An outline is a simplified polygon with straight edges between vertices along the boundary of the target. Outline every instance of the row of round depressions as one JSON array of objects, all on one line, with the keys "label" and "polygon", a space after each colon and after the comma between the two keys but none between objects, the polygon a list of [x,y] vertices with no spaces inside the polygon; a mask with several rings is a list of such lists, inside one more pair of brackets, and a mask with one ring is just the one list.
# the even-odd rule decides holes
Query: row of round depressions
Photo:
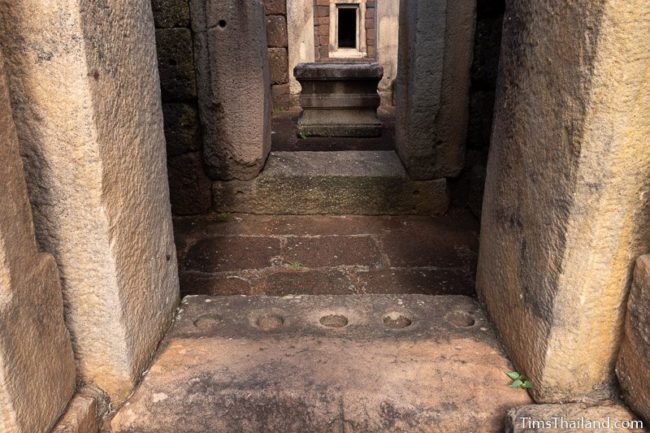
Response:
[{"label": "row of round depressions", "polygon": [[[263,331],[274,331],[282,328],[286,322],[285,318],[281,312],[277,311],[271,311],[255,314],[251,323],[257,328]],[[397,330],[406,329],[412,326],[413,322],[412,314],[396,311],[391,311],[384,314],[382,320],[383,325],[388,329]],[[476,319],[473,313],[465,310],[453,310],[445,315],[445,320],[456,328],[472,328],[476,323]],[[350,325],[350,320],[345,314],[337,313],[323,314],[319,319],[319,323],[322,327],[334,329],[340,329],[345,328]],[[209,331],[217,329],[223,320],[221,316],[214,314],[207,314],[201,316],[194,321],[194,326],[203,331]]]}]

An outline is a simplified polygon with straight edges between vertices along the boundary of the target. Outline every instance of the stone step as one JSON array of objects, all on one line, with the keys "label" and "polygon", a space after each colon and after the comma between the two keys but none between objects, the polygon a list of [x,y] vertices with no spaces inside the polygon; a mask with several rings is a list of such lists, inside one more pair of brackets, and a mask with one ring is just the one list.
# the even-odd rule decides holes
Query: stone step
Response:
[{"label": "stone step", "polygon": [[447,210],[449,201],[445,179],[425,181],[413,181],[407,175],[397,155],[392,151],[352,151],[308,152],[272,152],[262,173],[255,179],[248,181],[222,181],[214,183],[213,190],[216,212],[233,213],[274,214],[389,215],[409,214],[422,215],[439,215]]},{"label": "stone step", "polygon": [[174,326],[165,339],[154,363],[129,401],[111,421],[112,433],[259,433],[405,432],[488,433],[503,432],[506,410],[531,403],[525,390],[510,388],[506,373],[512,369],[483,313],[472,298],[461,296],[385,295],[355,296],[221,297],[191,296],[184,299]]}]

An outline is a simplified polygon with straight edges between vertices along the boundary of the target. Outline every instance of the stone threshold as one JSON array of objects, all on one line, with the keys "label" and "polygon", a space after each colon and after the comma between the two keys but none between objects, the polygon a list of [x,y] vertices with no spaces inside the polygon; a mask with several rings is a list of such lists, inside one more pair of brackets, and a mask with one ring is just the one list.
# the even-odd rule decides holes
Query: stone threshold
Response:
[{"label": "stone threshold", "polygon": [[247,181],[220,181],[213,183],[213,200],[216,212],[287,215],[325,214],[334,215],[350,214],[355,215],[441,215],[447,210],[449,203],[446,179],[415,181],[410,179],[395,152],[391,151],[346,151],[316,152],[304,151],[300,152],[272,152],[263,171],[257,178]]}]

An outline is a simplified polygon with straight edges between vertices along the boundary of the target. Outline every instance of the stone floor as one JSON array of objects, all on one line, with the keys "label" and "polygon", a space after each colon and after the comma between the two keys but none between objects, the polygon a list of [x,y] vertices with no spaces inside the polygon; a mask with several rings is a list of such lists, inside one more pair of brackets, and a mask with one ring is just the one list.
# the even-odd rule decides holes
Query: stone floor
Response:
[{"label": "stone floor", "polygon": [[507,409],[531,403],[525,390],[511,388],[506,373],[512,369],[483,313],[473,299],[461,296],[385,295],[354,295],[350,296],[228,297],[191,296],[184,299],[174,326],[165,339],[154,363],[133,395],[112,420],[112,433],[322,433],[418,433],[502,433]]},{"label": "stone floor", "polygon": [[175,221],[182,294],[231,295],[346,294],[391,293],[472,295],[478,243],[478,222],[467,212],[456,210],[441,217],[407,216],[273,216],[238,214],[228,214],[197,218],[180,218]]}]

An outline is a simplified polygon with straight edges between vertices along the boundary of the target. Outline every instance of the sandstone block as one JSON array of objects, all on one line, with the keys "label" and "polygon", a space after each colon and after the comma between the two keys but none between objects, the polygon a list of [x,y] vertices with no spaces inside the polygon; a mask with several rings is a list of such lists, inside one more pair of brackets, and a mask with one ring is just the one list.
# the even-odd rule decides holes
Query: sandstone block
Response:
[{"label": "sandstone block", "polygon": [[169,181],[172,210],[175,215],[193,215],[206,213],[211,208],[211,181],[205,174],[201,156],[198,152],[183,155],[170,158],[168,162],[169,172]]},{"label": "sandstone block", "polygon": [[591,406],[584,404],[544,404],[523,406],[509,410],[506,417],[505,433],[616,433],[644,433],[648,432],[643,427],[643,422],[623,406],[609,402],[604,402],[596,406]]},{"label": "sandstone block", "polygon": [[288,83],[289,79],[288,72],[287,48],[268,48],[268,56],[270,67],[270,75],[271,83],[275,85]]},{"label": "sandstone block", "polygon": [[197,92],[196,75],[192,51],[192,35],[189,29],[176,28],[172,29],[156,29],[156,39],[161,88],[163,100],[167,102],[186,101],[196,98]]},{"label": "sandstone block", "polygon": [[650,422],[650,390],[647,385],[650,381],[650,255],[645,255],[637,258],[631,290],[628,300],[624,331],[625,333],[619,354],[616,372],[626,401],[630,406],[634,410],[648,422]]},{"label": "sandstone block", "polygon": [[335,214],[384,215],[401,214],[439,215],[447,210],[449,201],[445,179],[426,181],[413,181],[409,178],[395,153],[391,151],[350,151],[304,152],[273,152],[264,171],[255,180],[217,182],[213,183],[213,201],[215,210],[219,212],[235,212],[259,214]]},{"label": "sandstone block", "polygon": [[[0,43],[5,50],[19,137],[26,159],[27,179],[40,249],[54,254],[61,273],[66,304],[66,322],[72,334],[80,380],[106,391],[116,406],[126,397],[150,358],[172,318],[178,301],[178,281],[172,230],[161,102],[157,67],[154,23],[149,0],[114,1],[108,9],[103,2],[90,2],[25,0],[20,2],[2,2],[0,9]],[[64,343],[43,333],[42,337],[62,348]]]},{"label": "sandstone block", "polygon": [[620,342],[624,308],[632,260],[647,249],[647,221],[642,214],[650,189],[650,155],[647,145],[650,135],[650,85],[646,71],[650,56],[650,4],[645,1],[580,1],[570,3],[510,1],[506,10],[495,112],[483,207],[477,287],[518,369],[529,376],[535,385],[531,393],[538,402],[555,402],[607,395]]},{"label": "sandstone block", "polygon": [[152,6],[156,28],[163,28],[186,27],[190,27],[190,21],[189,0],[152,0]]},{"label": "sandstone block", "polygon": [[397,121],[396,126],[396,148],[410,175],[417,180],[458,175],[463,166],[468,110],[468,101],[474,30],[475,0],[450,1],[444,0],[402,0],[400,10],[405,12],[399,14],[399,71],[396,84]]},{"label": "sandstone block", "polygon": [[384,433],[398,432],[502,433],[506,409],[531,403],[526,391],[509,388],[505,373],[510,367],[485,316],[471,298],[459,296],[368,295],[364,296],[219,297],[191,296],[185,298],[181,314],[156,361],[128,405],[123,407],[112,421],[112,433],[202,432],[206,430],[222,433],[293,433],[314,432]]},{"label": "sandstone block", "polygon": [[171,157],[194,151],[200,150],[200,134],[198,114],[198,110],[192,105],[184,103],[164,103],[163,110],[165,126],[165,133],[167,148],[167,156]]},{"label": "sandstone block", "polygon": [[258,0],[242,2],[238,0],[219,1],[215,0],[191,0],[197,69],[199,108],[203,131],[203,151],[208,174],[212,179],[249,179],[255,177],[263,167],[270,150],[271,140],[271,99],[270,95],[271,81],[267,54],[266,19],[262,3]]},{"label": "sandstone block", "polygon": [[281,109],[287,109],[291,105],[290,90],[290,86],[287,82],[286,84],[280,84],[272,86],[272,94],[273,104],[274,110]]},{"label": "sandstone block", "polygon": [[273,15],[267,17],[267,41],[269,47],[274,47],[285,48],[288,46],[287,25],[286,17],[281,15]]},{"label": "sandstone block", "polygon": [[12,114],[2,52],[0,52],[0,162],[0,185],[0,248],[0,431],[15,433],[47,433],[64,410],[75,389],[75,366],[69,334],[64,324],[64,314],[62,294],[56,263],[51,255],[38,252],[31,210],[17,136]]},{"label": "sandstone block", "polygon": [[287,0],[264,0],[264,5],[266,15],[286,15],[287,9]]}]

